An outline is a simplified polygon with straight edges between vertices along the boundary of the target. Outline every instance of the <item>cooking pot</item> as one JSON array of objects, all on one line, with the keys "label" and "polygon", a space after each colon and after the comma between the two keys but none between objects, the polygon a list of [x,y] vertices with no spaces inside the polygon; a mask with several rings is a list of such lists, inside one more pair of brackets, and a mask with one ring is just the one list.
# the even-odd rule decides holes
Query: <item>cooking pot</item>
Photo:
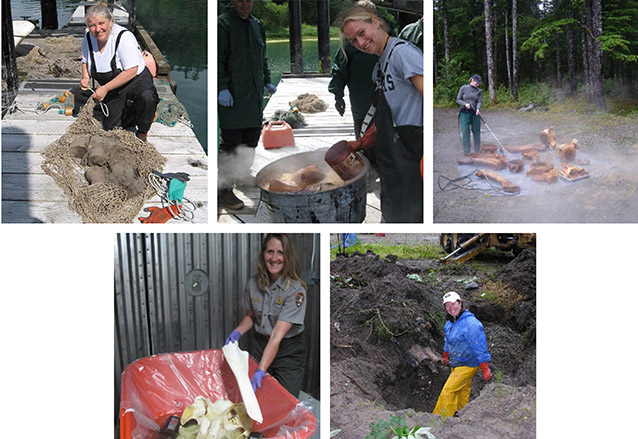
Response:
[{"label": "cooking pot", "polygon": [[360,223],[365,219],[366,211],[367,176],[370,165],[366,158],[362,157],[364,165],[358,174],[350,180],[344,182],[335,175],[336,181],[342,181],[343,185],[332,189],[319,192],[307,193],[302,192],[284,193],[271,192],[267,188],[271,178],[278,178],[285,173],[293,173],[306,166],[315,165],[327,175],[336,173],[324,160],[327,148],[323,148],[313,151],[291,155],[268,164],[257,173],[256,181],[261,193],[261,198],[266,204],[274,222],[293,223]]}]

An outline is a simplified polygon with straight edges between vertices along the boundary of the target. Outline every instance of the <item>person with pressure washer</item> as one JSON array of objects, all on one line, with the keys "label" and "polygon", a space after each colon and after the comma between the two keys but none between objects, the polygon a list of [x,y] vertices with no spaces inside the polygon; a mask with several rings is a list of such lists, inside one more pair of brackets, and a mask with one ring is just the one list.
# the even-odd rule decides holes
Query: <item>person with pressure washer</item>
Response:
[{"label": "person with pressure washer", "polygon": [[480,126],[481,122],[480,111],[482,104],[482,96],[483,92],[479,87],[482,83],[480,75],[473,75],[469,80],[469,84],[463,85],[459,90],[456,101],[461,107],[459,119],[462,134],[463,150],[463,154],[469,154],[471,150],[470,139],[470,128],[473,134],[474,152],[479,152],[480,148]]},{"label": "person with pressure washer", "polygon": [[446,417],[453,416],[469,402],[472,379],[480,367],[485,381],[489,381],[493,377],[488,364],[492,360],[487,348],[487,343],[482,323],[470,311],[465,309],[460,296],[455,292],[448,292],[443,296],[443,301],[447,314],[447,321],[444,328],[445,337],[444,352],[441,362],[445,365],[451,367],[451,372],[441,392],[433,413]]}]

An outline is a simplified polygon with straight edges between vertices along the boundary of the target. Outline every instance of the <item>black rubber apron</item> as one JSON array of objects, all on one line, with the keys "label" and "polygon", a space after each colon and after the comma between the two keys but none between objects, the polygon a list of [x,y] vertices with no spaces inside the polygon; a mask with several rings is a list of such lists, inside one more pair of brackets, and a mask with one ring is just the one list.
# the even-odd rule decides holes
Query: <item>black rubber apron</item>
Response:
[{"label": "black rubber apron", "polygon": [[[143,72],[137,75],[127,83],[114,90],[109,91],[102,102],[108,106],[109,114],[103,121],[104,129],[108,130],[120,126],[124,128],[136,125],[139,132],[147,133],[152,123],[159,98],[153,83],[153,79],[147,67]],[[87,33],[88,45],[92,63],[91,68],[91,75],[100,85],[104,85],[120,74],[122,70],[116,67],[116,54],[122,35],[128,31],[124,30],[118,34],[115,44],[115,52],[110,63],[111,70],[107,72],[97,72],[90,38]],[[96,105],[94,113],[98,119],[100,116],[100,108]]]},{"label": "black rubber apron", "polygon": [[[305,370],[307,351],[305,337],[303,332],[291,338],[284,338],[281,342],[277,353],[267,372],[277,379],[277,381],[293,395],[297,398],[302,387]],[[253,329],[252,334],[251,355],[252,353],[259,363],[269,339],[268,337],[258,334]]]},{"label": "black rubber apron", "polygon": [[[104,85],[113,79],[123,71],[121,69],[117,68],[116,57],[117,50],[119,46],[120,40],[125,31],[125,30],[118,34],[115,45],[114,54],[111,60],[110,64],[111,70],[107,72],[97,72],[96,67],[91,41],[88,31],[86,35],[89,51],[91,59],[91,77],[95,79],[100,85]],[[115,89],[117,90],[112,90],[113,93],[120,89]]]},{"label": "black rubber apron", "polygon": [[[122,31],[117,37],[115,47],[115,52],[110,62],[111,70],[107,72],[98,73],[96,69],[96,65],[89,31],[85,36],[87,40],[91,62],[91,68],[90,73],[91,77],[94,81],[93,85],[93,89],[95,89],[95,81],[96,81],[103,86],[118,75],[122,70],[117,68],[116,54],[122,34],[126,31]],[[74,98],[75,96],[73,113],[76,117],[80,109],[88,100],[92,96],[93,92],[89,90],[83,90],[79,88],[73,88]],[[94,113],[97,114],[99,110],[99,106],[96,106]],[[122,87],[109,93],[115,92],[119,91]]]},{"label": "black rubber apron", "polygon": [[[391,111],[383,91],[383,78],[388,67],[392,52],[390,52],[384,68],[380,66],[375,97],[376,105],[375,119],[376,133],[376,156],[381,187],[381,208],[384,221],[388,223],[423,223],[423,181],[420,171],[420,161],[423,154],[423,128],[418,126],[407,126],[395,127]],[[395,46],[405,43],[399,43]]]}]

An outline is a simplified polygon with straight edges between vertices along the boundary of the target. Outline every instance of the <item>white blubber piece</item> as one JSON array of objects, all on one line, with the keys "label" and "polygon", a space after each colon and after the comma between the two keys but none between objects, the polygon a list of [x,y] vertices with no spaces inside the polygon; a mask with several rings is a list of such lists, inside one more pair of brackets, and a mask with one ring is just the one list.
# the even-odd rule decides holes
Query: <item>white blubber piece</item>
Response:
[{"label": "white blubber piece", "polygon": [[263,423],[263,417],[256,397],[250,381],[248,363],[248,353],[240,349],[237,342],[231,342],[222,348],[223,353],[237,381],[242,398],[246,408],[247,414],[255,421],[259,423]]}]

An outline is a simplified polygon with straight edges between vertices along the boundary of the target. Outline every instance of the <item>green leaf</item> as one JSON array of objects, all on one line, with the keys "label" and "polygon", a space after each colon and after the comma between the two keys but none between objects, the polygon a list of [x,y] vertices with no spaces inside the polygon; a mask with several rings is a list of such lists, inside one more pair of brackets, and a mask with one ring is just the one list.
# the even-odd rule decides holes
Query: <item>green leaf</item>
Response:
[{"label": "green leaf", "polygon": [[330,437],[334,437],[338,435],[342,430],[341,429],[337,429],[330,432]]}]

